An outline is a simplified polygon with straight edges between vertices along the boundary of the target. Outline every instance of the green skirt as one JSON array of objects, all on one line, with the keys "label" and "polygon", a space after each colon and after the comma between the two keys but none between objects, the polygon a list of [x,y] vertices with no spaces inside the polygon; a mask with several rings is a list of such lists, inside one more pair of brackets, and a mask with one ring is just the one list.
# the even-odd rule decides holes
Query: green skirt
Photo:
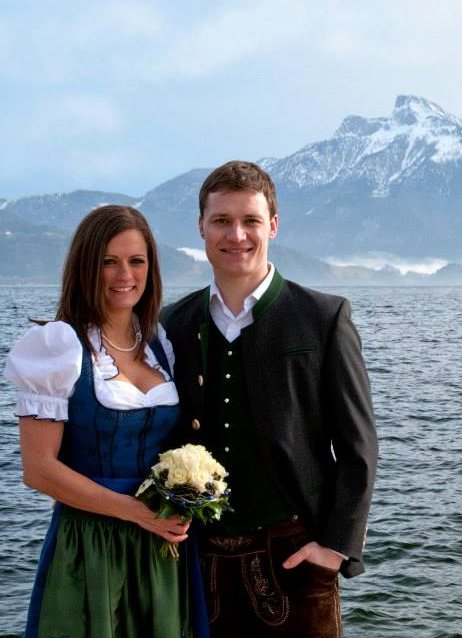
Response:
[{"label": "green skirt", "polygon": [[39,614],[38,638],[190,638],[186,568],[183,556],[179,561],[169,558],[161,558],[159,552],[163,539],[131,523],[63,507],[57,530],[55,548],[46,576]]}]

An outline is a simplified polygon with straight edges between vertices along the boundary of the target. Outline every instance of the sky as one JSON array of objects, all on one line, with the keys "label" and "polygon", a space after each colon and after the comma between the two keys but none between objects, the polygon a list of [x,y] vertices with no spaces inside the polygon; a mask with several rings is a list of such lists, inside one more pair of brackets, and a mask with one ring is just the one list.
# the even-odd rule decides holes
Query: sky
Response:
[{"label": "sky", "polygon": [[416,94],[439,104],[445,110],[462,118],[462,37],[462,3],[458,0],[360,0],[326,0],[316,3],[305,0],[192,1],[102,0],[0,0],[0,78],[1,92],[0,137],[3,149],[0,160],[0,198],[15,199],[24,196],[86,189],[119,192],[138,197],[165,181],[194,168],[212,168],[231,159],[257,160],[266,157],[286,157],[312,142],[331,137],[345,116],[353,114],[369,117],[390,116],[397,94]]}]

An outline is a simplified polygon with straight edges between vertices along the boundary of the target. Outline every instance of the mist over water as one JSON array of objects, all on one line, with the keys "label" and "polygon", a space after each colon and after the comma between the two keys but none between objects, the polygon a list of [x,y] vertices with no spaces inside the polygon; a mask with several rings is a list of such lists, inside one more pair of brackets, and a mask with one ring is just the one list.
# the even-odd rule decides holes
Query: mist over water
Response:
[{"label": "mist over water", "polygon": [[340,257],[330,256],[323,258],[327,263],[339,266],[357,266],[379,270],[385,268],[391,268],[396,269],[403,275],[410,273],[414,273],[428,275],[435,273],[449,263],[446,259],[436,258],[428,258],[422,261],[407,259],[400,256],[376,251],[368,254],[357,255],[353,255],[349,257]]},{"label": "mist over water", "polygon": [[[379,469],[369,523],[369,530],[365,553],[366,573],[351,580],[340,579],[345,638],[462,638],[462,483],[461,479],[462,433],[462,287],[433,288],[341,287],[324,290],[347,296],[352,303],[354,319],[363,340],[364,353],[371,379],[380,445]],[[0,638],[19,637],[23,629],[37,559],[51,514],[49,499],[24,487],[21,482],[18,435],[14,416],[14,389],[0,379],[0,469],[2,478],[0,536]],[[0,371],[11,344],[29,327],[28,316],[53,318],[58,287],[0,287],[1,314],[0,321]],[[188,292],[180,287],[166,290],[167,302]]]}]

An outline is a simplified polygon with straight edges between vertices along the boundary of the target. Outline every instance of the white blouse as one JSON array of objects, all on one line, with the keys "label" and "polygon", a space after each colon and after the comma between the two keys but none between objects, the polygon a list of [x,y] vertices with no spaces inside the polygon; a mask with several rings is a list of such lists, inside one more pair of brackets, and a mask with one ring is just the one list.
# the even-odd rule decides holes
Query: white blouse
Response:
[{"label": "white blouse", "polygon": [[[30,328],[22,338],[14,345],[7,358],[4,376],[19,388],[16,409],[16,416],[34,416],[39,419],[50,419],[60,421],[68,421],[68,400],[81,373],[83,349],[75,331],[68,323],[57,321]],[[124,410],[163,405],[176,405],[179,400],[175,385],[166,371],[162,369],[152,349],[147,344],[144,353],[144,360],[150,367],[158,369],[164,376],[166,381],[151,388],[148,392],[144,393],[131,383],[115,379],[118,374],[118,370],[112,357],[108,354],[101,341],[100,331],[96,328],[90,328],[88,335],[96,354],[92,358],[95,393],[98,400],[105,407],[115,409]],[[162,326],[158,323],[158,336],[166,354],[171,370],[173,370],[174,358],[172,346]]]}]

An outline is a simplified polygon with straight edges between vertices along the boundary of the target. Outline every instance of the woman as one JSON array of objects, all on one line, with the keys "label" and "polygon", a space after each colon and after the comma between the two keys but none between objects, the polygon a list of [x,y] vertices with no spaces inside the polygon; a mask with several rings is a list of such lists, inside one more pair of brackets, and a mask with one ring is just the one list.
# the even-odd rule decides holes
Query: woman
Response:
[{"label": "woman", "polygon": [[157,320],[161,296],[161,284],[155,243],[144,216],[131,207],[108,205],[96,209],[82,220],[73,238],[65,264],[62,291],[55,322],[32,327],[10,352],[5,373],[19,388],[17,408],[20,424],[21,450],[25,484],[50,496],[57,502],[43,549],[30,605],[25,637],[112,638],[138,638],[142,636],[177,638],[190,635],[185,587],[186,577],[179,574],[183,562],[159,558],[159,548],[163,541],[183,542],[187,537],[188,525],[178,517],[162,519],[132,495],[169,441],[178,419],[178,395],[171,377],[173,352]]}]

